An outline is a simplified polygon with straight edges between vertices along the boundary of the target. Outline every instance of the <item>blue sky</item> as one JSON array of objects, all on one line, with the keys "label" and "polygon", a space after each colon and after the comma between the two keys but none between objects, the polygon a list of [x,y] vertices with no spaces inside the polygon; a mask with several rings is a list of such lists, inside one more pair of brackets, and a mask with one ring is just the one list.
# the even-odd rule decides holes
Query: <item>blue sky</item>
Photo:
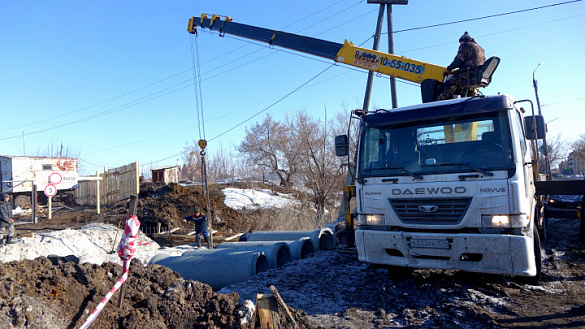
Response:
[{"label": "blue sky", "polygon": [[[246,128],[270,114],[277,119],[305,108],[316,117],[331,116],[363,106],[367,72],[322,59],[250,42],[246,40],[202,30],[195,39],[186,31],[188,19],[201,13],[231,16],[236,22],[305,35],[341,43],[346,39],[367,48],[372,48],[379,5],[356,0],[286,1],[266,0],[244,1],[0,1],[0,155],[29,155],[50,145],[63,145],[81,152],[82,168],[85,174],[138,161],[144,173],[151,168],[175,164],[185,146],[202,137],[207,138],[209,154],[220,147],[235,147],[240,144]],[[584,55],[585,1],[515,1],[434,1],[410,0],[408,5],[393,5],[394,48],[396,54],[440,65],[448,65],[456,54],[459,37],[467,30],[486,51],[486,57],[497,56],[502,60],[485,94],[506,93],[518,99],[535,99],[531,75],[540,62],[544,63],[536,72],[542,111],[549,126],[549,135],[575,141],[583,132],[583,110],[585,103],[582,82],[585,69],[580,63]],[[379,76],[374,79],[370,108],[391,108],[388,77]],[[405,106],[420,103],[419,86],[398,81],[398,105]],[[193,79],[193,59],[200,61],[201,98],[197,99]],[[386,21],[379,50],[387,51]],[[203,125],[198,122],[198,110],[205,120]],[[521,10],[560,4],[530,11]],[[441,25],[468,19],[461,23]],[[311,79],[305,86],[290,94]]]}]

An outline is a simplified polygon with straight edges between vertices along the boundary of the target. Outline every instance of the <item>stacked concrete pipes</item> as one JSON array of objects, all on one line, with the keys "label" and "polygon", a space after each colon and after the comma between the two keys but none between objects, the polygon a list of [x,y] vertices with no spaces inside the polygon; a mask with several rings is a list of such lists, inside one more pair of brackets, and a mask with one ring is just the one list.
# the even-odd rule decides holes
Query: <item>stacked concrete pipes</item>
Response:
[{"label": "stacked concrete pipes", "polygon": [[277,232],[262,231],[254,232],[249,236],[248,241],[221,243],[213,250],[195,250],[186,252],[179,256],[157,255],[150,260],[148,264],[157,264],[166,266],[179,273],[183,278],[196,280],[210,285],[215,291],[225,286],[244,281],[253,276],[268,269],[282,266],[290,261],[304,258],[319,250],[329,250],[335,248],[335,240],[333,232],[330,228],[326,227],[313,231],[299,231]]},{"label": "stacked concrete pipes", "polygon": [[254,232],[248,237],[248,241],[295,241],[305,237],[309,237],[313,244],[315,252],[316,251],[330,250],[335,248],[335,237],[333,231],[330,227],[325,227],[312,231],[286,231],[282,232],[274,231],[262,231]]}]

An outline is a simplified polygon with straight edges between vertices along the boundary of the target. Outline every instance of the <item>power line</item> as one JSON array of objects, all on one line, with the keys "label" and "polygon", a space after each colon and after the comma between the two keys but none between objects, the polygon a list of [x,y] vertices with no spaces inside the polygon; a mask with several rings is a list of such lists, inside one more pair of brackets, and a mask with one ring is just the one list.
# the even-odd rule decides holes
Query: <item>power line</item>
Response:
[{"label": "power line", "polygon": [[296,88],[268,106],[236,125],[223,132],[209,140],[211,141],[231,131],[247,122],[258,115],[264,112],[283,100],[291,95],[315,79],[329,69],[334,66],[333,64],[323,70],[316,75],[300,85]]},{"label": "power line", "polygon": [[583,0],[574,0],[547,5],[526,9],[514,11],[498,14],[488,15],[475,18],[467,19],[457,21],[435,24],[426,26],[410,28],[401,30],[394,31],[394,33],[398,33],[411,31],[424,29],[436,27],[456,24],[466,22],[481,20],[491,18],[499,17],[508,15],[520,13],[548,8],[573,3],[580,2]]},{"label": "power line", "polygon": [[[510,32],[529,28],[533,27],[565,20],[585,15],[585,14],[580,14],[561,18],[548,21],[541,22],[534,24],[526,26],[510,29],[500,31],[487,34],[479,35],[475,36],[478,38],[496,35],[502,34]],[[452,45],[453,42],[450,41],[445,43],[437,44],[418,48],[403,50],[402,53],[404,53],[432,48],[448,45]]]},{"label": "power line", "polygon": [[578,98],[576,99],[566,100],[552,103],[546,104],[541,105],[542,107],[554,105],[566,103],[579,101],[584,100],[585,100],[585,98]]},{"label": "power line", "polygon": [[[395,33],[428,28],[437,26],[448,25],[469,21],[491,18],[540,9],[571,3],[583,1],[581,0],[575,0],[566,2],[516,11],[505,13],[492,15],[476,18],[452,22],[443,23],[434,25],[397,31]],[[307,83],[313,80],[331,67],[330,65],[329,67],[311,79],[267,107],[261,110],[250,117],[229,129],[210,139],[210,141],[224,135],[242,125],[258,115],[264,112],[285,98],[307,85]],[[315,58],[307,55],[289,51],[283,48],[279,48],[275,50],[319,61],[326,62],[325,60]],[[269,46],[235,37],[229,36],[230,37],[244,42],[251,43],[273,49]],[[363,45],[373,37],[370,37],[359,45]],[[415,84],[406,82],[398,80],[406,84],[415,86]],[[347,68],[358,71],[356,68],[345,67]],[[390,77],[384,77],[388,79]],[[168,159],[166,158],[160,161]],[[367,13],[363,15],[369,14]],[[269,55],[265,55],[264,57]]]},{"label": "power line", "polygon": [[[477,18],[462,20],[460,21],[443,23],[434,25],[408,29],[407,30],[395,31],[396,33],[427,28],[444,25],[454,24],[467,21],[483,19],[523,12],[555,6],[565,4],[579,2],[583,0],[574,0],[550,5],[533,8],[522,10],[501,14],[491,15]],[[115,99],[123,97],[161,82],[183,73],[188,70],[185,70],[172,76],[148,85],[130,92],[82,109],[70,112],[66,114],[59,116],[60,117],[102,104]],[[57,126],[57,127],[45,129],[35,132],[34,133],[42,132],[53,129],[60,128],[66,125],[73,124],[92,119],[98,116],[110,114],[117,111],[115,110],[109,110],[96,115],[94,115],[87,118],[74,121],[67,124]],[[114,108],[119,110],[123,109],[140,104],[158,97],[154,97],[135,104],[131,104],[137,101],[133,101],[122,106],[128,105],[126,107],[122,107]],[[226,71],[215,75],[209,78],[213,78],[217,76],[226,72]],[[139,99],[143,99],[147,98],[152,95],[150,95]],[[296,89],[297,90],[302,87],[306,87],[306,85],[302,85],[302,86]],[[244,64],[245,65],[252,63],[253,62],[249,62]],[[183,88],[179,89],[171,92],[175,92]],[[306,17],[314,16],[312,14]],[[224,54],[219,56],[227,55],[228,53]],[[268,109],[264,109],[262,112],[266,111]],[[159,97],[169,94],[170,92]],[[350,69],[359,70],[352,68],[347,68]],[[354,5],[348,8],[356,6]],[[250,54],[257,53],[254,52]],[[45,123],[47,121],[42,121]],[[336,15],[335,14],[329,17]],[[311,58],[306,56],[304,57]]]}]

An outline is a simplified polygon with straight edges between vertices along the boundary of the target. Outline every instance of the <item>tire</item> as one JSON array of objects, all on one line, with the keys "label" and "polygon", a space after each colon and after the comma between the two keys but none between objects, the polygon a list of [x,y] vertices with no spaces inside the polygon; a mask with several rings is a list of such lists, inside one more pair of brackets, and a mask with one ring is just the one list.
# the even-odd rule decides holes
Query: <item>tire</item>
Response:
[{"label": "tire", "polygon": [[19,195],[14,198],[14,205],[15,207],[19,207],[24,210],[32,208],[31,207],[31,200],[29,196],[25,195]]}]

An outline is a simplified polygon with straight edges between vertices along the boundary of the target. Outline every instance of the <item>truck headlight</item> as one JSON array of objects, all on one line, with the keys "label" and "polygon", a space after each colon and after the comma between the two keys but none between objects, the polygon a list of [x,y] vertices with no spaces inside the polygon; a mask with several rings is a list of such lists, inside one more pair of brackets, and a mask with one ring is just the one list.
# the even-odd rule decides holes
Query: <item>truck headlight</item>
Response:
[{"label": "truck headlight", "polygon": [[529,218],[524,214],[517,214],[511,215],[505,214],[507,215],[482,215],[482,227],[491,228],[521,228],[527,226],[529,222]]},{"label": "truck headlight", "polygon": [[382,225],[384,222],[384,215],[376,214],[370,214],[368,215],[359,215],[358,218],[358,224],[361,225]]}]

